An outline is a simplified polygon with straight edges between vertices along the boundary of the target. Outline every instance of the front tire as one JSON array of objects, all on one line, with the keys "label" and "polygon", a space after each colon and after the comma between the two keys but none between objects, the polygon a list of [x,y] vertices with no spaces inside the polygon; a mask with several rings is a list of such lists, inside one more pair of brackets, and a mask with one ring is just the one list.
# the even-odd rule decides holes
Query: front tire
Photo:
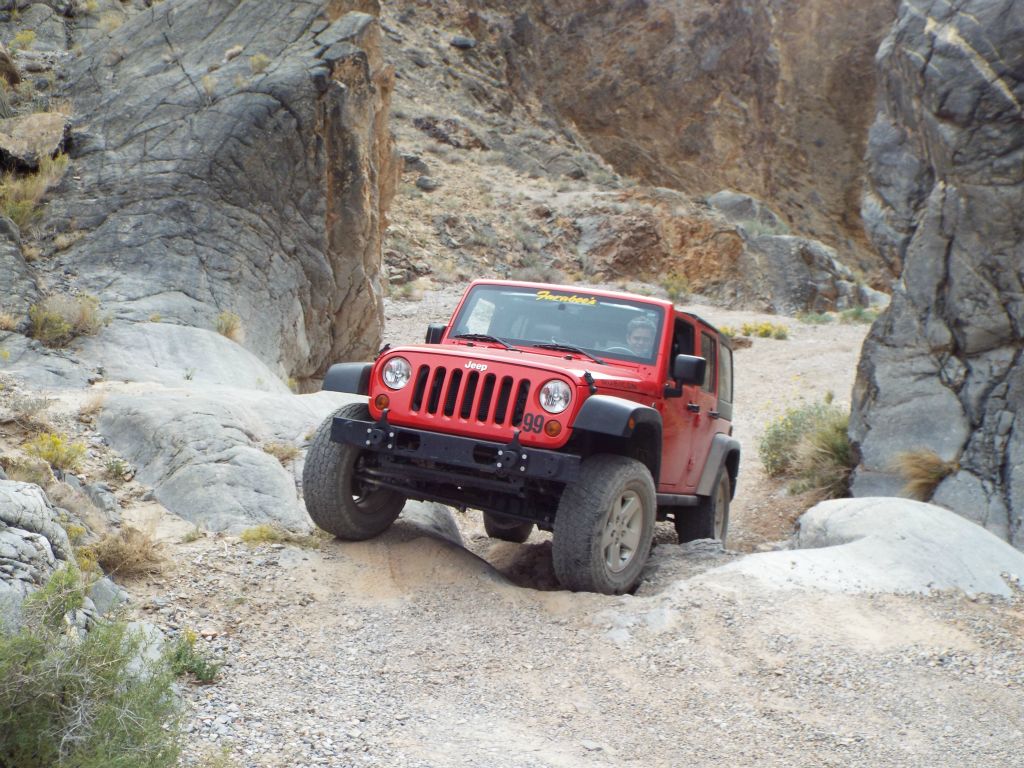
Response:
[{"label": "front tire", "polygon": [[366,421],[370,420],[368,406],[362,403],[351,403],[340,408],[320,425],[308,450],[303,473],[303,490],[307,512],[317,526],[339,538],[354,541],[369,539],[385,531],[400,514],[406,500],[404,496],[391,490],[365,488],[358,479],[358,467],[364,462],[372,459],[373,454],[350,445],[333,442],[330,437],[333,418],[338,417]]},{"label": "front tire", "polygon": [[530,536],[535,525],[531,522],[522,522],[498,515],[485,512],[483,516],[484,527],[488,537],[519,544],[524,543]]},{"label": "front tire", "polygon": [[656,493],[653,479],[647,467],[637,460],[617,455],[599,454],[583,460],[579,479],[565,488],[559,504],[554,524],[553,561],[556,574],[563,587],[575,591],[589,591],[607,594],[622,594],[631,590],[637,585],[650,551],[656,512]]},{"label": "front tire", "polygon": [[730,500],[731,496],[731,480],[724,465],[719,471],[711,496],[701,498],[700,503],[696,509],[676,512],[675,525],[680,544],[699,539],[718,539],[725,545],[728,529]]}]

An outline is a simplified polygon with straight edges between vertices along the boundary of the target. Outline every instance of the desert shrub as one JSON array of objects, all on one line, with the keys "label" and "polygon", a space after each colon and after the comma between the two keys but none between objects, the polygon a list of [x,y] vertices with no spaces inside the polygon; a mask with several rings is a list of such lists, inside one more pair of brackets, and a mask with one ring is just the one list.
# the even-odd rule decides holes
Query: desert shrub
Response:
[{"label": "desert shrub", "polygon": [[300,546],[310,548],[317,548],[329,537],[318,530],[312,534],[298,534],[284,529],[278,526],[267,524],[261,524],[244,530],[240,535],[240,539],[246,544],[255,545],[266,543],[294,544]]},{"label": "desert shrub", "polygon": [[664,278],[661,282],[662,287],[665,289],[668,299],[674,303],[682,302],[689,294],[691,289],[688,279],[683,275],[676,273],[671,273]]},{"label": "desert shrub", "polygon": [[109,480],[116,482],[123,481],[125,477],[131,470],[131,465],[120,457],[110,457],[104,464],[104,476]]},{"label": "desert shrub", "polygon": [[242,338],[242,331],[241,318],[236,314],[225,310],[218,315],[216,323],[217,332],[235,342],[240,342]]},{"label": "desert shrub", "polygon": [[730,339],[740,335],[740,332],[732,326],[719,326],[718,329],[720,334]]},{"label": "desert shrub", "polygon": [[129,577],[159,572],[164,563],[159,544],[152,536],[136,528],[125,525],[115,532],[109,533],[92,546],[92,550],[98,563],[108,575],[115,575]]},{"label": "desert shrub", "polygon": [[38,217],[38,206],[47,190],[58,182],[66,169],[68,161],[67,155],[59,154],[52,158],[46,157],[40,158],[38,172],[21,176],[13,172],[5,173],[0,184],[0,211],[9,218],[22,230],[30,224]]},{"label": "desert shrub", "polygon": [[106,399],[106,393],[100,391],[91,393],[78,409],[78,420],[87,424],[92,424],[104,407]]},{"label": "desert shrub", "polygon": [[204,531],[197,526],[190,531],[183,535],[179,542],[187,544],[194,542],[205,537]]},{"label": "desert shrub", "polygon": [[73,441],[63,435],[55,433],[43,433],[30,440],[24,447],[25,453],[42,459],[55,468],[75,471],[79,468],[86,451],[86,446],[83,442]]},{"label": "desert shrub", "polygon": [[816,325],[829,324],[833,322],[833,317],[827,313],[809,312],[797,313],[797,320],[805,324]]},{"label": "desert shrub", "polygon": [[742,335],[783,340],[788,338],[788,329],[784,325],[766,321],[758,323],[744,323],[741,327],[741,331]]},{"label": "desert shrub", "polygon": [[99,768],[170,768],[178,763],[178,705],[172,689],[173,673],[167,660],[147,664],[139,661],[143,640],[122,621],[98,622],[84,637],[66,630],[65,615],[83,605],[84,588],[78,571],[70,566],[56,572],[42,589],[27,598],[23,606],[23,626],[15,632],[0,632],[0,765],[22,768]]},{"label": "desert shrub", "polygon": [[263,443],[262,450],[277,459],[282,465],[286,465],[299,456],[300,452],[299,448],[292,443],[274,442]]},{"label": "desert shrub", "polygon": [[857,306],[853,308],[847,309],[840,313],[840,322],[846,324],[864,324],[873,323],[878,316],[878,311]]},{"label": "desert shrub", "polygon": [[852,450],[848,436],[849,414],[834,406],[827,406],[797,444],[791,470],[795,478],[790,490],[797,493],[812,492],[824,498],[837,498],[847,495],[849,488],[849,478],[853,467]]},{"label": "desert shrub", "polygon": [[96,334],[108,320],[99,313],[99,301],[94,297],[86,294],[75,296],[55,294],[46,298],[39,304],[30,306],[29,315],[31,324],[30,335],[48,347],[63,347],[73,339],[79,336]]},{"label": "desert shrub", "polygon": [[34,30],[25,29],[18,32],[11,41],[9,46],[12,50],[27,49],[35,42],[37,36]]},{"label": "desert shrub", "polygon": [[12,391],[8,399],[7,405],[10,412],[9,420],[25,429],[38,428],[44,429],[48,428],[48,422],[44,414],[52,403],[52,399],[42,396],[37,397],[23,392]]},{"label": "desert shrub", "polygon": [[5,313],[0,313],[0,331],[12,331],[16,329],[18,322],[17,318],[12,314],[4,312]]},{"label": "desert shrub", "polygon": [[167,655],[171,671],[177,676],[190,675],[196,682],[209,683],[215,680],[221,667],[221,663],[213,660],[197,646],[198,635],[192,630],[186,628],[171,647]]},{"label": "desert shrub", "polygon": [[260,74],[264,72],[270,63],[271,60],[266,54],[258,53],[250,57],[249,61],[251,72],[254,74]]},{"label": "desert shrub", "polygon": [[814,403],[789,409],[781,416],[768,425],[759,443],[758,452],[766,473],[770,477],[777,477],[789,473],[796,448],[802,437],[813,429],[814,425],[823,421],[830,409],[830,403]]},{"label": "desert shrub", "polygon": [[769,425],[760,441],[758,451],[768,477],[788,477],[792,479],[791,491],[798,492],[814,491],[825,498],[843,496],[848,490],[849,475],[853,464],[853,456],[847,433],[849,414],[831,402],[831,395],[826,395],[825,402],[810,404],[790,409]]},{"label": "desert shrub", "polygon": [[902,491],[905,496],[926,502],[931,499],[936,489],[943,479],[960,468],[956,461],[945,461],[930,449],[920,449],[913,451],[901,452],[893,459],[892,468],[906,481]]},{"label": "desert shrub", "polygon": [[18,459],[5,456],[0,461],[9,480],[19,482],[35,484],[45,489],[53,483],[55,479],[49,464],[44,461],[36,459]]}]

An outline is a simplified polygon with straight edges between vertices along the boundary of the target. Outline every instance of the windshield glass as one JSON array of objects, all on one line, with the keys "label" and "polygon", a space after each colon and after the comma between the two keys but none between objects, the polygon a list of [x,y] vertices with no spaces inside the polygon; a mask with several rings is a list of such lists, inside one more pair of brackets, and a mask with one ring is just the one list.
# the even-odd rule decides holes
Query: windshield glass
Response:
[{"label": "windshield glass", "polygon": [[448,338],[463,334],[487,334],[518,346],[534,346],[542,344],[560,344],[578,348],[589,355],[654,364],[663,324],[663,308],[626,299],[604,297],[581,291],[572,292],[513,286],[480,285],[474,287],[454,321]]}]

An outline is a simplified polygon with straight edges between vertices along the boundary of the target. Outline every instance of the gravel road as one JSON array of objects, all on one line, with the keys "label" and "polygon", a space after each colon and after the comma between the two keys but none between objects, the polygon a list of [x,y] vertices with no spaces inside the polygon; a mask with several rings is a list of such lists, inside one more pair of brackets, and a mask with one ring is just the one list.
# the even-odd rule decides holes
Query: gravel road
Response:
[{"label": "gravel road", "polygon": [[[662,529],[639,593],[621,598],[552,590],[549,541],[538,533],[523,547],[485,539],[477,515],[456,515],[468,550],[426,536],[401,519],[384,537],[360,544],[326,543],[317,550],[281,544],[250,546],[226,536],[169,545],[174,563],[163,575],[128,585],[140,615],[170,631],[198,630],[205,648],[226,662],[214,686],[185,686],[190,737],[185,765],[198,765],[224,752],[239,766],[339,766],[537,768],[604,766],[1016,766],[1024,747],[1024,599],[970,598],[961,594],[846,596],[803,591],[773,591],[734,577],[696,588],[685,579],[785,536],[795,502],[758,474],[754,444],[765,423],[789,406],[832,389],[841,403],[848,395],[863,326],[804,326],[789,319],[790,341],[759,340],[737,354],[738,432],[747,451],[728,552],[703,541],[679,548]],[[444,320],[458,293],[426,294],[420,302],[389,302],[389,341],[418,340],[429,320]],[[760,316],[699,307],[714,323],[734,325]]]}]

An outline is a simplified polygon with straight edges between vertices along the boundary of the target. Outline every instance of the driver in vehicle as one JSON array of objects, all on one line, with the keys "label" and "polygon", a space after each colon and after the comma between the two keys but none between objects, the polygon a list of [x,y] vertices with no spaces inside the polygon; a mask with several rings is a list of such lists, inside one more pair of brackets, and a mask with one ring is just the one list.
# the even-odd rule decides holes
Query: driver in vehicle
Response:
[{"label": "driver in vehicle", "polygon": [[639,357],[647,357],[651,355],[656,334],[656,328],[653,322],[645,317],[639,317],[630,321],[627,326],[627,344],[631,351]]}]

